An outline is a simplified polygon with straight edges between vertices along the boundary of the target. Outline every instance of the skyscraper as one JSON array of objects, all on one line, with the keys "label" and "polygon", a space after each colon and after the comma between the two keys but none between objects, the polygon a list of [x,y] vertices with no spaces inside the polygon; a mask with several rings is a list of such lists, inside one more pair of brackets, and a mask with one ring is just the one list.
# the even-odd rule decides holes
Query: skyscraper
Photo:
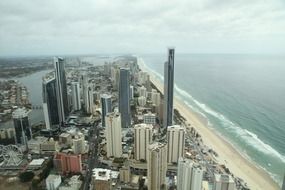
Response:
[{"label": "skyscraper", "polygon": [[48,75],[43,78],[43,84],[42,82],[43,90],[43,109],[46,127],[48,129],[50,129],[54,127],[59,125],[59,118],[58,107],[57,98],[56,85],[56,81],[53,73],[52,75]]},{"label": "skyscraper", "polygon": [[164,102],[163,121],[163,127],[166,128],[172,125],[173,115],[173,99],[174,79],[174,55],[175,49],[173,48],[169,48],[168,51],[168,60],[169,61],[165,62],[164,69]]},{"label": "skyscraper", "polygon": [[101,95],[101,99],[102,115],[102,126],[105,127],[105,117],[107,113],[112,112],[112,106],[111,95],[106,94],[102,94],[104,95]]},{"label": "skyscraper", "polygon": [[187,159],[180,158],[178,163],[177,180],[177,190],[201,190],[202,188],[203,170],[198,167],[198,165],[195,165],[191,160]]},{"label": "skyscraper", "polygon": [[184,156],[185,138],[185,131],[183,127],[179,125],[176,125],[172,126],[168,126],[167,131],[167,148],[168,146],[167,161],[169,163],[177,163],[179,158]]},{"label": "skyscraper", "polygon": [[129,69],[127,68],[121,68],[120,70],[120,74],[119,93],[119,111],[121,114],[122,127],[125,128],[129,127],[130,125],[131,120],[130,103],[130,87],[129,80],[130,78],[129,73]]},{"label": "skyscraper", "polygon": [[135,148],[134,154],[134,158],[137,160],[147,160],[148,156],[148,148],[150,143],[152,143],[152,133],[153,135],[152,129],[153,129],[152,125],[144,124],[138,124],[134,126],[135,133],[134,131],[134,150]]},{"label": "skyscraper", "polygon": [[31,139],[32,135],[31,129],[29,124],[29,120],[28,117],[29,111],[24,108],[17,108],[12,114],[13,119],[14,123],[15,133],[15,139],[17,144],[20,144],[27,145],[27,141]]},{"label": "skyscraper", "polygon": [[60,126],[61,124],[62,126],[65,121],[66,116],[67,116],[69,111],[68,108],[67,88],[65,73],[64,59],[63,58],[55,57],[54,60],[55,72],[56,86],[57,100],[58,108],[59,118]]},{"label": "skyscraper", "polygon": [[80,90],[80,86],[78,82],[73,82],[71,86],[72,94],[72,104],[73,110],[80,110],[81,108],[81,103]]},{"label": "skyscraper", "polygon": [[110,113],[107,113],[106,118],[105,116],[106,126],[106,132],[107,150],[107,157],[121,157],[122,155],[122,142],[121,123],[121,117],[120,113],[114,112]]},{"label": "skyscraper", "polygon": [[166,182],[167,162],[166,156],[167,152],[167,148],[166,145],[161,143],[155,142],[149,146],[148,153],[147,167],[148,189],[155,190],[165,190],[166,188]]}]

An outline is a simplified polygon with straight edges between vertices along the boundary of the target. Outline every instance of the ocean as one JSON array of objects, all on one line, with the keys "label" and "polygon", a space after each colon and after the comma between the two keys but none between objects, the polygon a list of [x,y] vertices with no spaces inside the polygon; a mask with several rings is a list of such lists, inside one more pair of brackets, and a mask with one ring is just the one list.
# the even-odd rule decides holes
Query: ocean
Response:
[{"label": "ocean", "polygon": [[[216,131],[235,147],[240,153],[268,172],[273,179],[281,186],[285,169],[285,65],[285,56],[271,55],[208,54],[175,54],[175,96],[180,99],[194,111],[207,119],[208,123],[208,127],[212,128]],[[143,55],[138,55],[144,63],[148,70],[154,74],[159,80],[163,81],[164,63],[167,59],[167,54],[147,54]]]}]

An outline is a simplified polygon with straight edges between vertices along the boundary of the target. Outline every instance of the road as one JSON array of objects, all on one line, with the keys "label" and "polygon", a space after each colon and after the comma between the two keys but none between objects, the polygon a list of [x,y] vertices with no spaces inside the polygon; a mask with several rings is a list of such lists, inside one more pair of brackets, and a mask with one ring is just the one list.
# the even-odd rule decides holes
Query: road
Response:
[{"label": "road", "polygon": [[99,133],[98,126],[98,122],[95,122],[93,126],[90,128],[89,133],[89,141],[88,139],[89,147],[90,151],[88,161],[87,170],[85,178],[83,190],[89,190],[90,188],[92,173],[93,168],[97,167],[99,163],[98,160],[98,141]]}]

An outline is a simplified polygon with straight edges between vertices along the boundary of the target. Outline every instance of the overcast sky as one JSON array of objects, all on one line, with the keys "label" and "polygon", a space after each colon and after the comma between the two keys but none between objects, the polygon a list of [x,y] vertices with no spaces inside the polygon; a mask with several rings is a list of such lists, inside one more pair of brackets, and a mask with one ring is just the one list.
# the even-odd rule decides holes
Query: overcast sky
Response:
[{"label": "overcast sky", "polygon": [[165,53],[168,46],[175,46],[177,53],[279,53],[285,54],[285,0],[161,0],[73,0],[0,0],[0,56],[13,55],[77,54],[116,53]]}]

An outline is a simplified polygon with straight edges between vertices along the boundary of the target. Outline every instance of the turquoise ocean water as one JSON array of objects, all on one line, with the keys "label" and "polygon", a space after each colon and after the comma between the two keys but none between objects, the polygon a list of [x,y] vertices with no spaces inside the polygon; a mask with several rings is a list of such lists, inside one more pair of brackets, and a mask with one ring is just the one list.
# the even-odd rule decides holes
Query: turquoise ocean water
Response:
[{"label": "turquoise ocean water", "polygon": [[[271,175],[274,180],[281,184],[285,170],[285,56],[269,55],[235,55],[213,54],[176,54],[175,59],[175,96],[181,99],[192,109],[208,119],[209,127],[213,128],[235,147],[238,151],[264,169]],[[163,80],[163,65],[167,58],[167,54],[149,54],[145,55],[139,55],[143,60],[147,68],[156,75],[158,79]]]}]

